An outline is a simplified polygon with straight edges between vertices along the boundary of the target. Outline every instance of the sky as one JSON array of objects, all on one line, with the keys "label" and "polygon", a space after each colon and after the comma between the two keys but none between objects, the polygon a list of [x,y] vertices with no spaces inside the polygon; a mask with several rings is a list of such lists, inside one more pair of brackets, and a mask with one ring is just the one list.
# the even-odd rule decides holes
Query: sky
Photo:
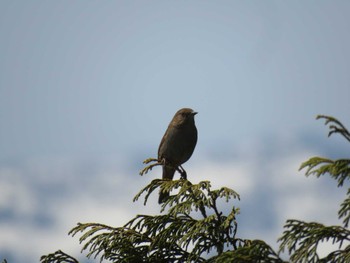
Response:
[{"label": "sky", "polygon": [[[350,1],[58,1],[0,1],[0,186],[0,259],[7,258],[9,262],[37,262],[41,255],[61,249],[82,260],[78,239],[66,235],[78,222],[98,222],[120,227],[138,213],[160,213],[155,194],[146,207],[140,202],[132,203],[133,196],[154,178],[160,178],[162,169],[156,169],[142,178],[138,174],[144,159],[156,156],[159,142],[174,113],[182,107],[189,107],[200,113],[196,117],[199,139],[193,156],[184,166],[192,183],[208,180],[216,187],[229,186],[242,196],[234,205],[240,207],[238,236],[267,240],[276,250],[286,219],[291,218],[337,224],[338,205],[345,197],[345,189],[336,188],[336,183],[326,178],[307,178],[298,169],[302,162],[315,155],[336,158],[348,158],[349,149],[342,138],[334,136],[327,140],[327,127],[315,119],[317,114],[333,115],[349,127],[350,69]],[[330,247],[325,246],[321,252],[329,251]]]}]

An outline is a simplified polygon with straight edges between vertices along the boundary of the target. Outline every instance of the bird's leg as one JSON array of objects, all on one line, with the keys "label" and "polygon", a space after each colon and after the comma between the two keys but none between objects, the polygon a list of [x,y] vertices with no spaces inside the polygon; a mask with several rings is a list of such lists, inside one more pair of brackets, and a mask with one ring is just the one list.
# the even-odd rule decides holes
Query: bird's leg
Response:
[{"label": "bird's leg", "polygon": [[169,163],[166,158],[160,158],[162,159],[158,159],[158,162],[163,166],[167,165]]},{"label": "bird's leg", "polygon": [[187,179],[187,174],[183,167],[180,165],[176,167],[168,160],[165,158],[157,159],[151,158],[144,160],[144,163],[155,162],[155,161],[157,162],[151,165],[150,165],[142,170],[140,173],[142,175],[148,172],[148,170],[150,170],[155,166],[161,165],[164,166],[169,166],[173,168],[180,173],[181,179]]},{"label": "bird's leg", "polygon": [[182,179],[187,180],[187,174],[183,167],[181,165],[177,167],[177,171],[179,172]]},{"label": "bird's leg", "polygon": [[181,179],[185,179],[186,181],[187,177],[187,174],[183,167],[181,165],[177,166],[174,166],[170,161],[165,158],[164,158],[162,159],[161,159],[160,163],[163,165],[170,166],[180,173]]}]

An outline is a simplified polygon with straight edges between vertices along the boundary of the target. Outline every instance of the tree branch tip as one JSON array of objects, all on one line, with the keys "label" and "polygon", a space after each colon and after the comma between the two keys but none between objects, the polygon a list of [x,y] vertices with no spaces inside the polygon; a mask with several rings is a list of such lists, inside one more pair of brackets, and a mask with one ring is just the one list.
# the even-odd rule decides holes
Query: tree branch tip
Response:
[{"label": "tree branch tip", "polygon": [[159,160],[155,158],[148,158],[144,160],[143,163],[146,164],[150,163],[151,162],[159,162]]}]

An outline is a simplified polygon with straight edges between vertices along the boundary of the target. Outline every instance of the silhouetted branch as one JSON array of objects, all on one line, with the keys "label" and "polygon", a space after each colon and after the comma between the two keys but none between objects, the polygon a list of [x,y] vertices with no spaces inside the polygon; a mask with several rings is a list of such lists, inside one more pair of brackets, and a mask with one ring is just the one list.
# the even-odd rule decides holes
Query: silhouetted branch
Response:
[{"label": "silhouetted branch", "polygon": [[[60,250],[59,250],[55,252],[54,253],[43,256],[40,259],[41,263],[79,263],[76,259]],[[4,262],[6,263],[6,261]]]},{"label": "silhouetted branch", "polygon": [[330,116],[323,115],[319,115],[315,118],[318,119],[325,119],[325,125],[332,124],[328,126],[330,130],[328,134],[328,137],[332,135],[334,133],[340,133],[344,138],[350,142],[350,134],[349,132],[343,124],[335,118]]}]

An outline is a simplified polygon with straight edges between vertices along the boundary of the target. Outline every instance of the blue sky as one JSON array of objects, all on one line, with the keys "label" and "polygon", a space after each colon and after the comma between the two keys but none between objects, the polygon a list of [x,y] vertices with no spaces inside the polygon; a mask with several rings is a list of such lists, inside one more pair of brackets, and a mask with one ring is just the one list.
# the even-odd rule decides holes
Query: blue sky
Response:
[{"label": "blue sky", "polygon": [[160,210],[155,201],[146,208],[139,204],[131,204],[132,197],[153,178],[160,177],[160,168],[143,178],[137,176],[143,159],[156,156],[159,142],[172,116],[181,107],[191,107],[200,113],[196,117],[199,139],[194,155],[185,165],[191,181],[210,180],[216,187],[226,185],[241,193],[242,227],[239,234],[243,237],[267,239],[273,243],[280,234],[284,221],[292,217],[336,223],[336,206],[345,195],[330,180],[306,178],[297,171],[301,162],[313,155],[326,155],[332,157],[347,157],[348,150],[340,138],[326,139],[327,130],[320,121],[313,120],[318,113],[335,116],[349,126],[350,68],[349,1],[98,1],[0,1],[0,183],[4,190],[0,195],[0,231],[0,259],[3,253],[13,262],[37,262],[39,256],[60,249],[79,255],[79,243],[65,234],[78,222],[91,221],[121,225],[137,213],[156,212]]}]

